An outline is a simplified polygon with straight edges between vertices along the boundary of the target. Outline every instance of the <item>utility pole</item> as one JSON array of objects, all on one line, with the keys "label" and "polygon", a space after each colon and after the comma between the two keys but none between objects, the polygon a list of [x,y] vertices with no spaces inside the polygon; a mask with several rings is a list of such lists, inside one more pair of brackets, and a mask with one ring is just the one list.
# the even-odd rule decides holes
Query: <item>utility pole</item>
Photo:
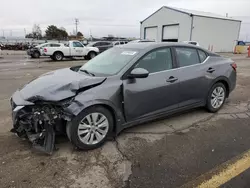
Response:
[{"label": "utility pole", "polygon": [[26,29],[24,27],[24,35],[26,38]]},{"label": "utility pole", "polygon": [[75,18],[76,31],[76,37],[77,35],[78,29],[79,19]]}]

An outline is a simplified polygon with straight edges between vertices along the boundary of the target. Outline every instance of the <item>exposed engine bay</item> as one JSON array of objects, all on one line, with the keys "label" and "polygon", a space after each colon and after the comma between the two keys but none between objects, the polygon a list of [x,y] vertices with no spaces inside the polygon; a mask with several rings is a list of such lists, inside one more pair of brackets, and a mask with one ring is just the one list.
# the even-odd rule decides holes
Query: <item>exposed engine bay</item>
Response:
[{"label": "exposed engine bay", "polygon": [[[41,104],[39,105],[25,106],[21,109],[15,115],[15,119],[13,119],[14,123],[14,128],[10,131],[16,134],[20,137],[29,139],[32,143],[33,147],[37,150],[48,154],[52,154],[55,149],[55,134],[61,134],[65,133],[65,128],[66,124],[70,119],[70,115],[65,113],[62,106],[49,104]],[[12,101],[12,107],[15,108],[15,105]]]}]

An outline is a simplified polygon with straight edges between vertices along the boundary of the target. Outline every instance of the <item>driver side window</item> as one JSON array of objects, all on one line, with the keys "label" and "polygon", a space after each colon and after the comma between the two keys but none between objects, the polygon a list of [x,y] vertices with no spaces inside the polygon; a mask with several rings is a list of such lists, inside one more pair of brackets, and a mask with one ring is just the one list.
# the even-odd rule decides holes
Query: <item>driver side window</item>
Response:
[{"label": "driver side window", "polygon": [[173,64],[171,52],[170,48],[160,48],[149,53],[141,59],[135,67],[136,68],[143,68],[147,70],[150,73],[161,72],[159,71],[169,70],[173,68]]}]

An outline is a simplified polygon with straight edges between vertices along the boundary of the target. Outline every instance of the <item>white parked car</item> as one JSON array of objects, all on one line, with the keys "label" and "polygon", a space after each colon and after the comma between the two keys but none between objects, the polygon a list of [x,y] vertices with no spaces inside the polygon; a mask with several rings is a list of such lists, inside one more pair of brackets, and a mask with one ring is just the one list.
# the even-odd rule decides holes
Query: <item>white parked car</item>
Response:
[{"label": "white parked car", "polygon": [[58,47],[45,47],[44,46],[42,55],[49,56],[50,56],[52,60],[59,61],[60,61],[65,57],[69,58],[72,57],[83,57],[86,59],[91,59],[95,57],[99,52],[99,49],[95,47],[85,47],[81,42],[77,41],[69,41],[68,43],[64,44],[60,44],[60,46]]},{"label": "white parked car", "polygon": [[194,41],[183,41],[183,43],[190,44],[198,46],[200,46],[198,42]]}]

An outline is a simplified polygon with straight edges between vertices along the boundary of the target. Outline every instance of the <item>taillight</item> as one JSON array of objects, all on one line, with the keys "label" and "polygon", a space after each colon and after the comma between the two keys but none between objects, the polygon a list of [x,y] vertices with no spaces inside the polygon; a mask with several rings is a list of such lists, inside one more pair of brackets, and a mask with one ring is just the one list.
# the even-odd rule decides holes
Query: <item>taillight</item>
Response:
[{"label": "taillight", "polygon": [[237,64],[236,63],[232,63],[231,65],[234,70],[236,71],[237,67]]},{"label": "taillight", "polygon": [[44,52],[47,52],[47,50],[48,49],[44,48]]}]

